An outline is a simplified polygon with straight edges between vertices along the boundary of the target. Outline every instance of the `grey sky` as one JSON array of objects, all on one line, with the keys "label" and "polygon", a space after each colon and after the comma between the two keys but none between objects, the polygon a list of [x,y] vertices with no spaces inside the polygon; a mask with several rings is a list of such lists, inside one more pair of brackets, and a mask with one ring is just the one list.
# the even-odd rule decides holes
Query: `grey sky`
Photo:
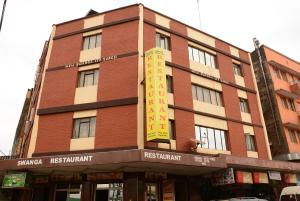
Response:
[{"label": "grey sky", "polygon": [[[199,23],[197,9],[197,0],[143,0],[139,1],[129,0],[43,0],[7,0],[6,13],[2,29],[0,33],[0,66],[1,70],[0,89],[1,93],[0,106],[0,149],[8,154],[11,147],[27,89],[33,87],[34,76],[35,72],[44,42],[49,37],[53,23],[54,24],[62,22],[76,18],[83,17],[91,8],[99,12],[135,3],[142,3],[146,6],[192,26],[199,28]],[[253,51],[252,38],[256,37],[264,44],[283,53],[300,62],[300,15],[299,17],[300,4],[300,0],[200,0],[201,8],[202,30],[248,51]],[[1,8],[4,0],[0,0]]]}]

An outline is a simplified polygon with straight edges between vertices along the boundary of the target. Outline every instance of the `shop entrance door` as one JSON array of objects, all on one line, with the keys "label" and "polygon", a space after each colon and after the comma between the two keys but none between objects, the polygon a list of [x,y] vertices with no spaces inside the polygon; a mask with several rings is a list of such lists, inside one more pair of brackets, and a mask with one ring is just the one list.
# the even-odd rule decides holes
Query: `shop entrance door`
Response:
[{"label": "shop entrance door", "polygon": [[145,186],[145,201],[158,201],[158,196],[159,198],[158,193],[159,193],[158,189],[158,185],[155,183],[146,183]]},{"label": "shop entrance door", "polygon": [[103,190],[96,190],[96,196],[95,201],[108,201],[108,198],[109,190],[105,190],[101,189]]},{"label": "shop entrance door", "polygon": [[95,197],[94,201],[123,201],[123,183],[111,183],[107,184],[97,184],[96,187],[95,193]]}]

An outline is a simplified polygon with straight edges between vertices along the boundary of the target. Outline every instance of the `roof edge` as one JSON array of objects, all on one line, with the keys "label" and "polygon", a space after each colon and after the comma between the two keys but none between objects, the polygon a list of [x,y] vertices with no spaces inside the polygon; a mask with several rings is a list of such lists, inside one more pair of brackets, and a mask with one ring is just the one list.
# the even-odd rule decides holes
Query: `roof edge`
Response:
[{"label": "roof edge", "polygon": [[274,50],[275,49],[268,47],[270,46],[267,46],[264,44],[261,45],[262,48],[266,48],[284,57],[296,63],[300,66],[300,62],[293,59],[289,57],[278,51]]}]

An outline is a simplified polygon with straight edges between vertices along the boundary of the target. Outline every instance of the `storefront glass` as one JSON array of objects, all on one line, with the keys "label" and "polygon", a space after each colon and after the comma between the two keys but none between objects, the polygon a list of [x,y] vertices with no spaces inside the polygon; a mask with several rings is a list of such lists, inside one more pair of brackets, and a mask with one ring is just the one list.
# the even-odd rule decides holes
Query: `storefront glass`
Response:
[{"label": "storefront glass", "polygon": [[55,201],[80,201],[81,197],[81,184],[58,184],[56,185],[55,196]]},{"label": "storefront glass", "polygon": [[123,183],[110,183],[108,184],[97,184],[96,188],[95,197],[95,201],[123,201]]},{"label": "storefront glass", "polygon": [[145,201],[158,201],[158,189],[157,184],[153,183],[149,183],[145,184],[145,190],[146,188],[145,195]]}]

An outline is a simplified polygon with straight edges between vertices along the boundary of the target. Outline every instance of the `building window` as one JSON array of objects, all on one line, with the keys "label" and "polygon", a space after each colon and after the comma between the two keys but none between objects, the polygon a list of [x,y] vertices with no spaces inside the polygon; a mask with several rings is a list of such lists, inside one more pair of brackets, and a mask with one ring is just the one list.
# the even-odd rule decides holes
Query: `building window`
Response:
[{"label": "building window", "polygon": [[288,109],[288,107],[286,99],[284,97],[280,97],[283,108]]},{"label": "building window", "polygon": [[242,69],[240,65],[233,63],[233,68],[235,76],[236,75],[243,76],[242,71]]},{"label": "building window", "polygon": [[273,67],[274,73],[275,71],[275,76],[279,79],[281,79],[280,73],[279,69],[278,69],[275,67]]},{"label": "building window", "polygon": [[168,50],[172,49],[170,47],[170,37],[162,34],[160,33],[156,33],[156,47],[157,47]]},{"label": "building window", "polygon": [[240,108],[241,112],[248,113],[249,113],[248,101],[245,99],[240,98]]},{"label": "building window", "polygon": [[200,63],[215,69],[216,67],[215,56],[209,53],[204,51],[191,46],[188,47],[189,51],[189,56],[190,60],[192,60],[196,62]]},{"label": "building window", "polygon": [[76,200],[80,200],[81,198],[81,185],[79,184],[58,184],[56,185],[55,194],[55,201],[63,201]]},{"label": "building window", "polygon": [[171,140],[175,140],[176,139],[175,128],[175,121],[174,120],[170,120],[170,118],[168,122],[169,126],[168,124],[169,130],[169,135]]},{"label": "building window", "polygon": [[[94,201],[100,201],[104,200],[113,201],[123,201],[123,183],[107,183],[105,184],[97,184],[96,187],[95,193],[95,197]],[[104,199],[104,195],[105,197],[107,199]]]},{"label": "building window", "polygon": [[80,72],[79,77],[78,83],[78,87],[84,87],[96,85],[98,84],[98,78],[99,70],[91,70],[89,71],[84,71]]},{"label": "building window", "polygon": [[254,135],[246,134],[245,133],[246,145],[247,151],[256,151],[255,140]]},{"label": "building window", "polygon": [[290,135],[290,139],[292,143],[297,143],[296,135],[295,134],[294,130],[288,129],[289,135]]},{"label": "building window", "polygon": [[296,111],[293,99],[288,98],[287,101],[288,99],[287,104],[288,102],[288,108],[293,111]]},{"label": "building window", "polygon": [[96,117],[89,117],[85,118],[75,119],[74,121],[73,138],[77,138],[94,137],[95,135],[95,129],[96,121]]},{"label": "building window", "polygon": [[222,96],[220,92],[206,88],[200,86],[194,85],[192,85],[192,91],[193,99],[196,100],[203,102],[204,102],[219,106],[223,106],[222,101]]},{"label": "building window", "polygon": [[99,34],[95,34],[97,35],[93,35],[84,37],[83,47],[83,51],[84,50],[95,48],[100,46],[101,40],[101,35]]},{"label": "building window", "polygon": [[286,72],[280,71],[281,72],[281,76],[284,81],[288,81],[287,77]]},{"label": "building window", "polygon": [[195,126],[195,132],[196,138],[200,143],[199,147],[200,146],[202,148],[218,150],[227,150],[227,144],[226,140],[225,131],[217,129],[200,126]]},{"label": "building window", "polygon": [[169,75],[166,76],[167,86],[167,92],[169,93],[173,93],[173,77]]},{"label": "building window", "polygon": [[157,184],[153,183],[146,183],[145,186],[145,201],[158,201],[158,188]]}]

